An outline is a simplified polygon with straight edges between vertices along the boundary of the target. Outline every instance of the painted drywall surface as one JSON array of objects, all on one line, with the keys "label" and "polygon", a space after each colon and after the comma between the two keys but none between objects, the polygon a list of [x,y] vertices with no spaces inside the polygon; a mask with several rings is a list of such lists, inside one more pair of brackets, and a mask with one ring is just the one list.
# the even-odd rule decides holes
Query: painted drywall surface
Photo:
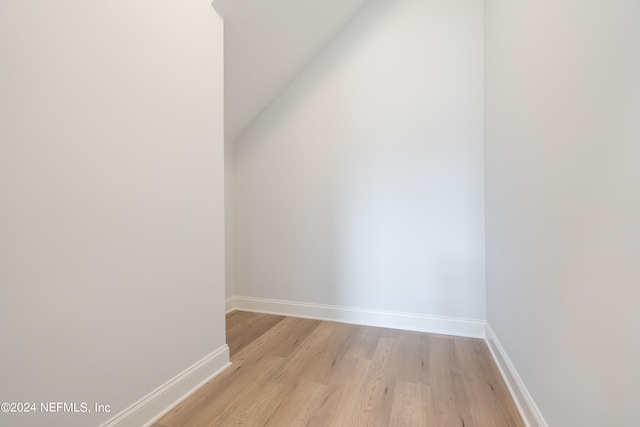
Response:
[{"label": "painted drywall surface", "polygon": [[632,1],[564,1],[517,2],[490,0],[486,1],[486,126],[487,282],[488,320],[547,422],[551,426],[638,426],[640,340],[637,307],[640,296],[640,264],[637,259],[640,252],[640,119],[640,3]]},{"label": "painted drywall surface", "polygon": [[224,17],[225,25],[225,138],[235,140],[248,125],[362,8],[369,0],[216,0],[214,5]]},{"label": "painted drywall surface", "polygon": [[235,289],[237,295],[262,298],[480,319],[485,317],[483,182],[483,3],[475,1],[404,1],[372,1],[351,23],[235,142]]},{"label": "painted drywall surface", "polygon": [[233,181],[233,150],[234,146],[232,142],[226,141],[224,145],[224,166],[225,170],[224,174],[225,184],[225,296],[228,298],[235,296],[234,275],[234,210]]},{"label": "painted drywall surface", "polygon": [[207,1],[178,2],[136,1],[96,2],[2,0],[0,7],[0,214],[0,402],[93,402],[111,406],[111,413],[0,414],[0,424],[16,426],[83,426],[99,424],[224,345],[223,93],[222,21]]}]

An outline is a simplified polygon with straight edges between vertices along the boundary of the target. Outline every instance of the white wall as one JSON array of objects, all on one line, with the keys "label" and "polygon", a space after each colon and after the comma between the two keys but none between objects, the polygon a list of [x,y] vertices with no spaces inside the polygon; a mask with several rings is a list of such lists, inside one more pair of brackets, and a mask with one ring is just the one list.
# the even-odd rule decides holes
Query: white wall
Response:
[{"label": "white wall", "polygon": [[0,282],[0,402],[95,402],[111,405],[110,414],[0,414],[0,425],[90,426],[101,423],[225,344],[224,318],[222,22],[207,1],[161,2],[148,0],[100,2],[3,0],[0,4]]},{"label": "white wall", "polygon": [[483,177],[483,3],[473,0],[374,0],[237,140],[235,147],[235,291],[242,296],[476,319],[485,319]]},{"label": "white wall", "polygon": [[542,1],[532,2],[487,0],[486,24],[486,142],[487,276],[488,320],[549,426],[638,426],[637,404],[640,399],[640,346],[637,307],[640,296],[640,223],[640,119],[640,3],[636,1]]},{"label": "white wall", "polygon": [[225,25],[225,138],[235,140],[239,135],[269,104],[278,94],[370,0],[215,0],[214,5],[224,19]]},{"label": "white wall", "polygon": [[225,141],[224,148],[224,157],[225,201],[225,295],[227,299],[235,295],[234,276],[235,271],[234,268],[234,192],[233,194],[234,187],[233,180],[234,172],[233,170],[234,146],[233,142]]}]

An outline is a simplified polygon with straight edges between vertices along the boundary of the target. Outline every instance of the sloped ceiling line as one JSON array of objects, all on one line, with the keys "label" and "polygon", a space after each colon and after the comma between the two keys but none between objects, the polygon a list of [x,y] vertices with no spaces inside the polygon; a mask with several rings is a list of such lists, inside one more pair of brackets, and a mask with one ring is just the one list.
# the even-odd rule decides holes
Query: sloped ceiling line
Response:
[{"label": "sloped ceiling line", "polygon": [[297,75],[362,9],[371,0],[258,0],[215,0],[212,4],[225,21],[225,140],[234,141],[242,132]]}]

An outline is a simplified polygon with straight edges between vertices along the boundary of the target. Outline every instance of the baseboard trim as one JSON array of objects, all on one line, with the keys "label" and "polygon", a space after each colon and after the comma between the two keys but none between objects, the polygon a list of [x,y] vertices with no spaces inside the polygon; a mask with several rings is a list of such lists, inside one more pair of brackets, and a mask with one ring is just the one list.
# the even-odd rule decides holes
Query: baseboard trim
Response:
[{"label": "baseboard trim", "polygon": [[232,307],[231,311],[235,309],[239,310],[314,319],[388,328],[432,333],[477,338],[485,338],[485,320],[457,318],[410,313],[386,311],[327,305],[305,303],[268,299],[236,296],[228,299],[227,308]]},{"label": "baseboard trim", "polygon": [[486,341],[494,359],[504,379],[524,422],[527,427],[549,427],[546,422],[515,368],[491,327],[487,321],[486,328]]},{"label": "baseboard trim", "polygon": [[227,314],[236,309],[236,303],[235,305],[236,298],[234,297],[230,297],[225,300],[225,310],[226,314]]},{"label": "baseboard trim", "polygon": [[142,398],[100,426],[101,427],[149,427],[199,388],[221,372],[230,365],[229,358],[229,349],[226,344],[196,363]]}]

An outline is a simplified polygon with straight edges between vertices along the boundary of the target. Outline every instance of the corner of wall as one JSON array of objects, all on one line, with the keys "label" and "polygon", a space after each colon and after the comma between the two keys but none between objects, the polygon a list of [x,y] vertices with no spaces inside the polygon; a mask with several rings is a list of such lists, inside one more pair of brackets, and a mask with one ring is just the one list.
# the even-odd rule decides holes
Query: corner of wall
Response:
[{"label": "corner of wall", "polygon": [[527,427],[548,427],[546,422],[511,361],[488,322],[486,324],[485,339],[495,362],[498,367],[522,418]]},{"label": "corner of wall", "polygon": [[229,349],[226,344],[196,363],[139,400],[100,426],[101,427],[129,427],[150,426],[172,409],[209,381],[231,365],[229,358]]}]

